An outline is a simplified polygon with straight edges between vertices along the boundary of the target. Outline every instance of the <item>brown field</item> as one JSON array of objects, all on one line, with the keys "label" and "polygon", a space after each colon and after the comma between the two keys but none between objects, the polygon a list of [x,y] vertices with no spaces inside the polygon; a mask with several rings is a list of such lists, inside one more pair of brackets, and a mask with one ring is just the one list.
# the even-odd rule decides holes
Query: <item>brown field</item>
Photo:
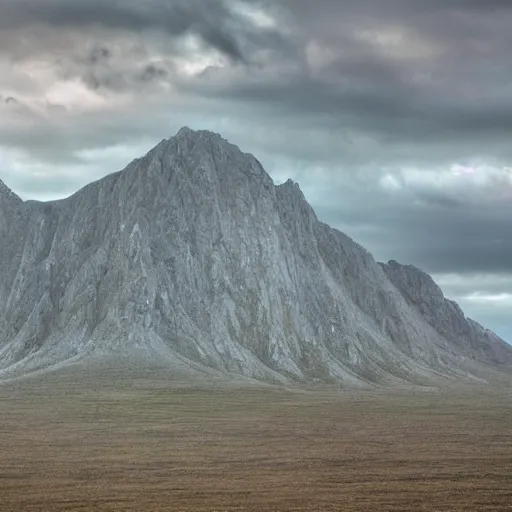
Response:
[{"label": "brown field", "polygon": [[158,371],[83,371],[76,369],[0,385],[0,511],[305,511],[512,511],[512,388],[496,389],[477,387],[436,391],[408,390],[389,392],[316,389],[292,390],[198,381],[194,384]]}]

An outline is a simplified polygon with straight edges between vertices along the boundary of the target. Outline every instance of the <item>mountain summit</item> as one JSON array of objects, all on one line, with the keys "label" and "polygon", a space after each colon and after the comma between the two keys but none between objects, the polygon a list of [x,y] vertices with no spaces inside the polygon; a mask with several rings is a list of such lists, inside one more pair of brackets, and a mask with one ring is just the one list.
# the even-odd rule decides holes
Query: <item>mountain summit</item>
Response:
[{"label": "mountain summit", "polygon": [[379,265],[365,249],[340,232],[319,221],[295,182],[275,186],[257,159],[213,133],[184,128],[123,170],[89,185],[65,200],[50,202],[22,201],[0,188],[0,303],[0,370],[7,375],[83,359],[115,355],[140,358],[179,368],[191,367],[272,380],[328,381],[351,385],[436,382],[440,379],[481,377],[497,369],[511,369],[512,349],[495,335],[464,316],[458,305],[446,299],[430,277],[417,269],[394,262]]}]

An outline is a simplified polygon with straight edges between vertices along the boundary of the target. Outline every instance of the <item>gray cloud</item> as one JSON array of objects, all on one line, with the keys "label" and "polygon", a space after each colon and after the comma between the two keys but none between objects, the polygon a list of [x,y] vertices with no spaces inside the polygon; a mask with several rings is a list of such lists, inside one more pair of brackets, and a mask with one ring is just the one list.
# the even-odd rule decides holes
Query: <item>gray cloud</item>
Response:
[{"label": "gray cloud", "polygon": [[[393,142],[397,148],[414,144],[413,152],[420,146],[445,145],[447,138],[451,140],[452,153],[464,153],[480,139],[494,139],[492,153],[506,158],[510,156],[509,145],[504,143],[512,124],[511,94],[506,85],[510,79],[510,68],[499,64],[505,62],[512,41],[508,27],[512,17],[512,10],[483,22],[480,13],[462,12],[460,2],[437,3],[434,7],[426,7],[426,2],[321,2],[317,3],[293,2],[293,15],[298,26],[310,28],[303,43],[306,54],[307,44],[313,42],[325,53],[327,62],[312,72],[311,63],[301,62],[290,71],[282,73],[262,83],[260,78],[243,74],[225,75],[224,80],[198,80],[193,84],[201,95],[208,94],[224,98],[230,97],[244,103],[261,103],[279,109],[283,115],[299,112],[322,116],[323,123],[342,129],[347,127],[358,128],[372,134],[384,143]],[[379,46],[379,37],[389,41]]]},{"label": "gray cloud", "polygon": [[[245,19],[229,8],[229,2],[218,0],[210,0],[206,2],[199,0],[175,0],[168,2],[161,0],[149,0],[143,3],[132,0],[126,0],[122,2],[105,2],[97,0],[29,0],[21,2],[14,0],[1,0],[0,5],[0,30],[15,31],[26,30],[35,24],[51,27],[57,30],[76,30],[80,31],[99,28],[126,31],[136,34],[159,31],[171,37],[177,37],[190,34],[198,35],[205,45],[216,49],[236,62],[247,62],[246,47],[252,45],[260,46],[266,44],[265,39],[276,44],[281,42],[278,33],[268,29],[255,31]],[[106,58],[109,54],[105,47],[100,47],[100,54],[92,54],[92,62]]]}]

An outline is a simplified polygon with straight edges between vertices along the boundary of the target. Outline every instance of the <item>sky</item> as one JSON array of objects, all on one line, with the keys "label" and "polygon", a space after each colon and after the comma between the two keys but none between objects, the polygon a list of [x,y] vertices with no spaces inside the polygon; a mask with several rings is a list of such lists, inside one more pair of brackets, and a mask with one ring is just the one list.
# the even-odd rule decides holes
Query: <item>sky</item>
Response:
[{"label": "sky", "polygon": [[394,259],[430,272],[448,297],[457,301],[468,315],[512,342],[512,72],[510,53],[512,46],[512,2],[508,0],[149,0],[0,0],[0,179],[24,199],[48,200],[68,196],[89,182],[121,169],[183,126],[216,131],[259,159],[277,184],[291,178],[298,183],[320,219],[341,230],[366,247],[379,262]]}]

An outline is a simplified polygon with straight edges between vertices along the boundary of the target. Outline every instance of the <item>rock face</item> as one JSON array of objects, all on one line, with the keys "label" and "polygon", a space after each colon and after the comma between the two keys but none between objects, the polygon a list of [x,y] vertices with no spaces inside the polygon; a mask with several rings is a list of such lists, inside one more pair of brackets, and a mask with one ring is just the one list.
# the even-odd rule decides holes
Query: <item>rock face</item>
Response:
[{"label": "rock face", "polygon": [[45,203],[21,200],[0,184],[0,329],[0,371],[26,371],[100,354],[135,354],[167,364],[207,368],[264,379],[330,380],[346,384],[409,382],[431,382],[439,378],[478,375],[488,367],[508,368],[512,363],[512,349],[492,333],[466,318],[456,304],[446,300],[431,278],[414,267],[376,263],[370,254],[348,237],[320,222],[297,185],[290,181],[276,187],[257,160],[213,133],[184,128],[174,137],[159,144],[143,158],[133,161],[126,169],[91,184],[65,200]]}]

